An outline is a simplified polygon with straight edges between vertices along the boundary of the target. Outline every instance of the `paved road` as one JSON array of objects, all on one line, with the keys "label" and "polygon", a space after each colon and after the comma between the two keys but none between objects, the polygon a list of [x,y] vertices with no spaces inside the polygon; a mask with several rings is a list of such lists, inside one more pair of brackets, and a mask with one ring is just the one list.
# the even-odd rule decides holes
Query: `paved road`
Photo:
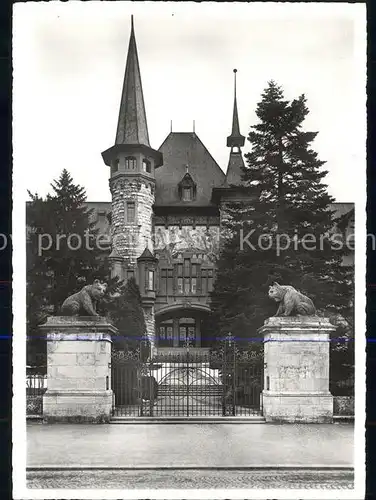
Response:
[{"label": "paved road", "polygon": [[243,471],[180,471],[97,471],[31,472],[27,473],[28,488],[66,488],[73,489],[77,488],[98,489],[171,489],[175,488],[184,489],[210,489],[214,488],[221,489],[233,488],[256,489],[284,488],[295,489],[311,488],[318,489],[350,489],[354,487],[352,473],[339,471]]},{"label": "paved road", "polygon": [[129,424],[88,425],[57,424],[50,425],[34,423],[27,426],[27,466],[59,466],[138,467],[158,466],[177,467],[245,467],[265,465],[276,466],[284,465],[299,466],[353,466],[353,426],[349,424],[328,425],[320,424],[285,425],[259,424]]}]

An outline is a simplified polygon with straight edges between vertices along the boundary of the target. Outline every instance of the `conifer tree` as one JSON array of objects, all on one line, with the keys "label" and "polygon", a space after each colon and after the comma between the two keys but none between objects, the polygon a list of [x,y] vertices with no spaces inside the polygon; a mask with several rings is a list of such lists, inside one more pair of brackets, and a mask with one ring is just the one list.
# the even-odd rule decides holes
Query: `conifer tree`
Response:
[{"label": "conifer tree", "polygon": [[39,352],[44,343],[37,326],[43,323],[48,315],[58,315],[61,306],[66,297],[82,288],[86,284],[92,283],[96,278],[107,280],[109,276],[109,267],[103,251],[96,244],[95,239],[97,232],[94,228],[96,222],[91,220],[91,211],[85,206],[86,196],[84,188],[75,184],[67,170],[63,170],[58,180],[52,182],[52,193],[43,198],[37,194],[29,193],[31,200],[27,206],[27,225],[28,229],[27,246],[27,308],[28,336],[34,339],[29,345],[31,351]]},{"label": "conifer tree", "polygon": [[312,148],[312,143],[318,133],[304,131],[302,126],[308,111],[305,95],[291,101],[285,100],[282,88],[271,81],[263,93],[256,110],[258,123],[252,126],[248,136],[251,151],[245,155],[247,162],[243,176],[244,189],[250,201],[246,203],[232,203],[227,205],[224,232],[227,236],[223,239],[212,300],[213,319],[217,329],[224,335],[230,330],[236,338],[246,340],[256,336],[256,331],[267,317],[275,314],[277,306],[267,296],[269,286],[275,281],[281,284],[289,284],[311,297],[318,309],[349,317],[351,313],[352,270],[341,265],[347,250],[338,235],[333,235],[332,231],[335,224],[334,213],[329,207],[333,201],[323,180],[327,173],[322,167],[324,163]]}]

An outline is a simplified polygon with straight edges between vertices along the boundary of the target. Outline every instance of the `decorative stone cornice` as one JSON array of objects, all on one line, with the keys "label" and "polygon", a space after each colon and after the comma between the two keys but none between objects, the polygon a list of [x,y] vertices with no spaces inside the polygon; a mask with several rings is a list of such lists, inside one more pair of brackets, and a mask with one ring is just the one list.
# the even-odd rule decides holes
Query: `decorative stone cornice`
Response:
[{"label": "decorative stone cornice", "polygon": [[46,333],[48,340],[52,341],[65,340],[85,340],[89,341],[98,340],[104,340],[111,341],[111,335],[115,335],[118,331],[117,328],[104,317],[75,316],[51,316],[47,318],[47,322],[39,327],[42,331]]}]

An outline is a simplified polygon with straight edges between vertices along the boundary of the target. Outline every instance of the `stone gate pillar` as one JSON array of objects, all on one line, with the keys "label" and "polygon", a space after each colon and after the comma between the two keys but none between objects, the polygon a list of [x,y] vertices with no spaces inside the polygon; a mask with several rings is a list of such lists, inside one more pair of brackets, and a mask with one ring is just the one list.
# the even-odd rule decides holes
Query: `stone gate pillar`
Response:
[{"label": "stone gate pillar", "polygon": [[273,317],[266,320],[264,326],[259,329],[259,333],[264,336],[264,375],[263,410],[266,421],[311,423],[332,422],[333,416],[333,398],[329,390],[329,357],[330,333],[336,329],[327,318],[308,317]]},{"label": "stone gate pillar", "polygon": [[45,421],[78,422],[93,422],[100,423],[109,421],[111,415],[112,403],[111,376],[111,335],[117,334],[117,329],[103,317],[75,317],[59,316],[48,318],[46,323],[40,327],[46,333],[47,343],[47,390],[43,397],[43,417]]}]

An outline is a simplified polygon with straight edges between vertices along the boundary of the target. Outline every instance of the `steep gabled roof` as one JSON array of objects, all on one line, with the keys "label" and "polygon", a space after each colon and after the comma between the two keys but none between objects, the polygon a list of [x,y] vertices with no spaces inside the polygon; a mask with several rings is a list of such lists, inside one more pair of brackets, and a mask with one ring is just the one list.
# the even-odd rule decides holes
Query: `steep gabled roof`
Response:
[{"label": "steep gabled roof", "polygon": [[[164,162],[163,166],[155,170],[156,184],[156,206],[203,206],[212,205],[211,198],[212,188],[218,187],[224,182],[225,174],[210,154],[197,135],[193,132],[171,132],[158,150],[163,154]],[[179,194],[178,186],[187,172],[187,166],[190,175],[196,185],[196,195],[193,201],[185,202],[180,199]]]}]

